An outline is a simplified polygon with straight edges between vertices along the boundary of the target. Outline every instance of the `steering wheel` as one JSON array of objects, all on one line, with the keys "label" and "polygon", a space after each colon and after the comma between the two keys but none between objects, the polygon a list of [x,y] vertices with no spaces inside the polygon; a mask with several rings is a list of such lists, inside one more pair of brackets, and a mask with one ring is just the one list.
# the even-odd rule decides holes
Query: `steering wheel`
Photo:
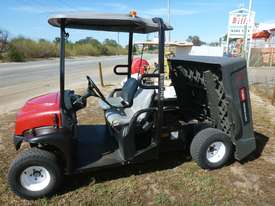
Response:
[{"label": "steering wheel", "polygon": [[88,75],[86,77],[88,81],[88,89],[90,89],[95,95],[95,96],[99,97],[103,100],[105,100],[105,97],[104,96],[94,82]]}]

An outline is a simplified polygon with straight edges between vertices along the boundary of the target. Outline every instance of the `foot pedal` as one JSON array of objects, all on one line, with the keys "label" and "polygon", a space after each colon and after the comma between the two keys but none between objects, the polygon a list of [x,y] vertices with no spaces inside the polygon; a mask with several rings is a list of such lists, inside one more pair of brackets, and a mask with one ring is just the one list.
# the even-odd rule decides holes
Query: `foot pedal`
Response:
[{"label": "foot pedal", "polygon": [[179,131],[173,131],[171,132],[170,133],[170,139],[173,140],[177,140],[179,137]]}]

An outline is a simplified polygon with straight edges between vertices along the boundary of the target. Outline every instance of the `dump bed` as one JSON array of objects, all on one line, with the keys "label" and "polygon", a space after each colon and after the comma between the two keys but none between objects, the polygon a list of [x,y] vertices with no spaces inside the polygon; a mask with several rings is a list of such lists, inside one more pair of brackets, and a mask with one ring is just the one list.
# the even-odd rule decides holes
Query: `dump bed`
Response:
[{"label": "dump bed", "polygon": [[231,137],[232,141],[236,146],[235,156],[239,161],[255,150],[256,145],[253,128],[251,105],[249,93],[249,89],[247,73],[246,61],[241,58],[217,57],[195,56],[187,56],[183,58],[175,58],[169,59],[170,71],[171,78],[176,92],[178,105],[190,119],[192,118],[208,122],[214,127],[221,129]]}]

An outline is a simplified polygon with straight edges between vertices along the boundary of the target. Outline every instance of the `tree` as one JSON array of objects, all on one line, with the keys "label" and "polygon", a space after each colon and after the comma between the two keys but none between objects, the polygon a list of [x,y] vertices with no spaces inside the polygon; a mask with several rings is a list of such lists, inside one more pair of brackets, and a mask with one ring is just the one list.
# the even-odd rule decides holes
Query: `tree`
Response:
[{"label": "tree", "polygon": [[120,47],[122,46],[118,44],[115,40],[109,39],[108,38],[104,40],[103,43],[104,45],[114,47]]},{"label": "tree", "polygon": [[4,52],[2,51],[6,50],[7,46],[8,36],[8,32],[4,30],[0,30],[0,52]]},{"label": "tree", "polygon": [[49,43],[49,41],[45,39],[42,38],[37,41],[40,43]]},{"label": "tree", "polygon": [[199,37],[195,35],[196,36],[187,36],[189,37],[185,40],[188,42],[192,42],[194,46],[200,46],[206,44],[205,42],[201,41]]},{"label": "tree", "polygon": [[[59,44],[60,42],[60,37],[55,37],[55,39],[53,41],[54,44]],[[67,39],[69,38],[65,38],[65,43],[69,43],[71,42]]]},{"label": "tree", "polygon": [[227,34],[228,36],[227,32],[223,37],[223,41],[227,41]]},{"label": "tree", "polygon": [[53,43],[58,44],[59,44],[60,40],[60,37],[55,37],[55,40],[54,38]]},{"label": "tree", "polygon": [[75,42],[77,44],[90,44],[98,48],[100,48],[102,45],[98,40],[92,37],[87,37],[83,39],[81,39]]}]

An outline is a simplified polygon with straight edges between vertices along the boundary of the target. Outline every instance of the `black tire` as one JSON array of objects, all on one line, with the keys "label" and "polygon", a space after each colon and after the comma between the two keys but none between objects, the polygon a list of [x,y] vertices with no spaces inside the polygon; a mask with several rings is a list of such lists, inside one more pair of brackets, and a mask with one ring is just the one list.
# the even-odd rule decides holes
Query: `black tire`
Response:
[{"label": "black tire", "polygon": [[[201,168],[206,169],[211,169],[209,170],[220,168],[229,163],[232,157],[233,150],[233,146],[231,141],[229,137],[223,132],[220,130],[212,128],[206,128],[195,135],[190,147],[190,152],[193,159]],[[213,143],[217,143],[218,142],[224,145],[225,151],[222,155],[221,159],[217,161],[210,161],[207,157],[207,152],[211,150],[209,148]]]},{"label": "black tire", "polygon": [[[220,129],[230,136],[232,135],[232,126],[230,122],[230,116],[228,107],[229,103],[226,99],[226,96],[223,83],[222,78],[220,77],[216,74],[212,72],[213,79],[215,84],[215,90],[212,92],[216,92],[215,93],[218,98],[218,103],[217,101],[218,107],[219,116],[217,124],[212,126]],[[200,71],[196,69],[181,68],[182,73],[185,78],[185,81],[187,81],[194,84],[204,90],[207,89],[206,84],[204,78],[203,71]]]},{"label": "black tire", "polygon": [[226,134],[231,135],[232,130],[230,122],[229,111],[228,106],[229,108],[229,103],[226,99],[226,96],[222,79],[220,79],[217,75],[213,74],[213,75],[215,82],[216,85],[215,92],[218,98],[218,104],[219,118],[218,129],[220,129],[226,133]]},{"label": "black tire", "polygon": [[[8,174],[8,183],[12,191],[17,195],[21,197],[29,200],[36,199],[47,196],[51,196],[57,190],[61,183],[63,178],[63,175],[59,166],[57,160],[56,156],[52,153],[41,149],[35,148],[30,148],[30,149],[23,151],[12,163],[9,169]],[[36,191],[33,191],[28,189],[22,185],[22,175],[32,176],[37,171],[42,178],[43,176],[40,169],[40,171],[33,170],[33,174],[27,175],[26,170],[27,169],[34,166],[38,168],[40,167],[45,168],[47,172],[47,176],[50,176],[50,179],[44,189]]]}]

